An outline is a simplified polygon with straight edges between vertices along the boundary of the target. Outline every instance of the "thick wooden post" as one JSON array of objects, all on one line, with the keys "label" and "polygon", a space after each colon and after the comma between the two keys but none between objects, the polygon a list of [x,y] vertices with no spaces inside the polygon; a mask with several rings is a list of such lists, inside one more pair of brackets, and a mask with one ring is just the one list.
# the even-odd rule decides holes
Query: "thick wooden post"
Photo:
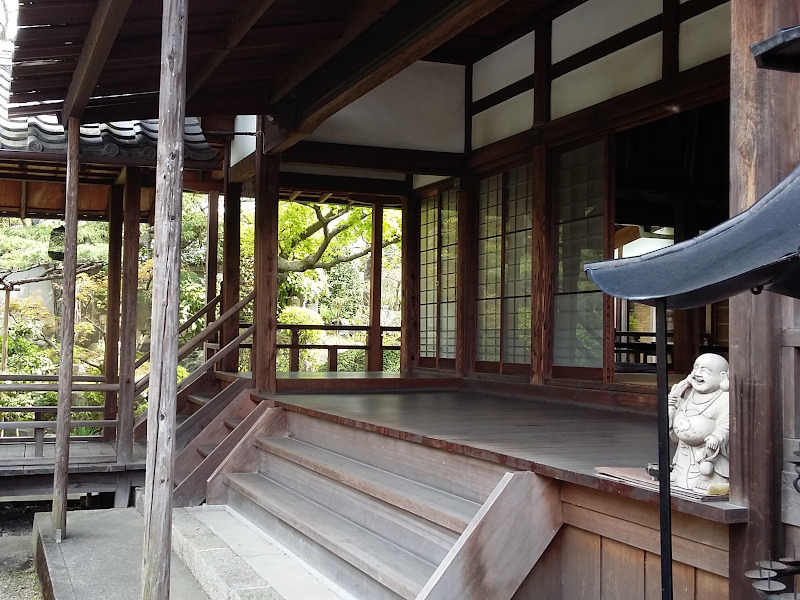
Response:
[{"label": "thick wooden post", "polygon": [[[279,160],[277,156],[262,154],[260,144],[262,139],[258,137],[255,163],[255,229],[254,252],[255,292],[254,319],[255,331],[253,349],[253,381],[256,388],[261,391],[274,392],[276,388],[277,300],[277,246],[278,224],[279,182]],[[260,132],[265,130],[265,117],[259,116],[257,127]]]},{"label": "thick wooden post", "polygon": [[[776,295],[743,293],[730,299],[731,433],[731,501],[748,506],[749,522],[730,527],[730,600],[752,598],[754,593],[744,574],[759,559],[782,556],[781,538],[779,478],[782,465],[781,455],[780,368],[795,369],[794,364],[780,365],[780,300]],[[797,107],[800,79],[797,74],[757,69],[748,46],[775,34],[780,28],[800,24],[800,1],[764,2],[760,0],[732,0],[732,15],[730,152],[731,158],[731,213],[736,214],[750,206],[786,176],[800,159],[797,132],[800,128],[800,112]]]},{"label": "thick wooden post", "polygon": [[80,135],[78,117],[71,117],[68,122],[65,215],[65,242],[63,268],[63,281],[61,311],[58,398],[58,417],[56,435],[54,485],[52,507],[52,528],[57,542],[66,537],[66,514],[67,498],[72,385],[75,302],[76,291],[78,206]]},{"label": "thick wooden post", "polygon": [[536,145],[533,150],[532,162],[533,190],[532,219],[532,253],[531,314],[531,383],[541,384],[551,375],[552,353],[552,329],[553,265],[549,211],[549,204],[547,200],[546,175],[546,154],[544,145]]},{"label": "thick wooden post", "polygon": [[6,287],[4,291],[4,307],[3,330],[2,355],[2,361],[0,365],[0,370],[5,372],[7,367],[8,345],[10,310],[10,301],[11,287]]},{"label": "thick wooden post", "polygon": [[401,372],[408,373],[418,364],[419,358],[420,332],[420,306],[419,302],[420,286],[419,278],[420,268],[420,210],[419,203],[413,200],[410,182],[408,192],[402,200],[402,294],[401,317],[402,324],[401,331]]},{"label": "thick wooden post", "polygon": [[372,222],[371,243],[372,247],[370,265],[370,321],[368,339],[367,371],[383,371],[383,357],[380,315],[381,309],[382,261],[383,221],[383,206],[379,204],[374,204],[372,214]]},{"label": "thick wooden post", "polygon": [[132,459],[133,439],[133,427],[137,323],[138,287],[138,262],[140,239],[140,219],[141,173],[137,167],[127,167],[124,195],[124,227],[122,277],[120,357],[120,367],[118,411],[117,457],[118,463],[127,463]]},{"label": "thick wooden post", "polygon": [[[240,298],[241,234],[241,196],[242,188],[241,184],[227,182],[225,195],[223,233],[223,279],[221,292],[220,315],[224,313],[239,302]],[[239,335],[239,316],[231,319],[222,326],[219,336],[220,349]],[[222,371],[239,372],[239,353],[237,349],[221,360],[217,368]]]},{"label": "thick wooden post", "polygon": [[[104,362],[104,375],[106,383],[117,383],[119,378],[120,304],[121,282],[122,236],[123,214],[123,193],[124,189],[120,186],[113,186],[111,192],[111,198],[109,210],[109,237],[107,305],[106,332]],[[104,420],[114,420],[118,415],[117,392],[107,391],[104,395]],[[103,433],[103,439],[107,442],[115,440],[116,433],[115,428],[104,428]]]},{"label": "thick wooden post", "polygon": [[[215,191],[208,194],[207,242],[206,269],[206,304],[217,296],[218,254],[219,230],[218,224],[219,220],[218,213],[219,193]],[[210,312],[206,316],[206,322],[207,324],[214,320],[214,314]]]},{"label": "thick wooden post", "polygon": [[476,197],[473,177],[466,173],[461,179],[461,187],[458,198],[458,240],[457,263],[457,308],[456,357],[455,370],[457,375],[461,376],[474,371],[476,348],[475,344],[476,336],[477,244],[477,210],[472,210],[476,202]]},{"label": "thick wooden post", "polygon": [[165,600],[169,599],[173,490],[179,312],[180,249],[182,196],[182,172],[184,157],[184,139],[187,31],[188,27],[188,0],[163,0],[162,47],[156,180],[153,295],[151,326],[151,362],[148,413],[148,438],[144,500],[144,533],[141,600]]}]

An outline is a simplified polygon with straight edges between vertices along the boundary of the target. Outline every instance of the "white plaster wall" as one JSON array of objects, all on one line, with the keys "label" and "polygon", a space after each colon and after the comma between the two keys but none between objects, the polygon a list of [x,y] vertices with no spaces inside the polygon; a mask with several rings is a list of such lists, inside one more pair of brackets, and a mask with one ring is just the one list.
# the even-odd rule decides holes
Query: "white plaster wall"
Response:
[{"label": "white plaster wall", "polygon": [[662,14],[663,0],[589,0],[554,20],[552,32],[552,62],[556,63],[610,37],[650,18]]},{"label": "white plaster wall", "polygon": [[[231,142],[230,157],[230,165],[233,166],[254,152],[256,141],[254,136],[236,135]],[[235,118],[234,127],[234,131],[241,132],[254,132],[256,129],[256,115],[240,115]]]},{"label": "white plaster wall", "polygon": [[530,129],[533,125],[533,101],[534,91],[530,90],[484,111],[474,116],[472,122],[472,149],[478,148]]},{"label": "white plaster wall", "polygon": [[464,103],[465,70],[463,66],[419,61],[376,88],[326,120],[308,139],[313,141],[447,152],[463,152],[465,108]]},{"label": "white plaster wall", "polygon": [[685,70],[730,53],[731,37],[731,10],[730,3],[725,3],[681,23],[679,37],[679,60],[680,70]]},{"label": "white plaster wall", "polygon": [[627,47],[555,79],[552,83],[551,92],[551,117],[555,119],[659,80],[661,76],[662,48],[662,33],[644,39]]},{"label": "white plaster wall", "polygon": [[413,175],[413,188],[416,190],[423,187],[448,179],[448,177],[444,176],[420,175]]},{"label": "white plaster wall", "polygon": [[496,51],[473,65],[473,79],[472,86],[473,100],[479,100],[534,73],[534,52],[535,42],[534,31]]}]

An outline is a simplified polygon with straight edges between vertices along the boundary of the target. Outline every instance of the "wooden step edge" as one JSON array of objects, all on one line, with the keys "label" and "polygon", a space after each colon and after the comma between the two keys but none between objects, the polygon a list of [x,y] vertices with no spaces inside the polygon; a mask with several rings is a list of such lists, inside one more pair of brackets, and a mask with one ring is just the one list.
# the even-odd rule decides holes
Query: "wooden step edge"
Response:
[{"label": "wooden step edge", "polygon": [[[286,437],[278,438],[261,437],[256,439],[256,446],[265,451],[333,480],[441,526],[460,535],[480,508],[479,504],[472,501],[426,485],[408,478],[298,440]],[[322,462],[311,454],[321,452],[326,453],[353,467],[349,472]],[[355,472],[365,470],[374,473],[384,479],[389,478],[398,484],[392,489],[371,481]],[[421,498],[421,494],[410,497],[412,491],[426,491],[428,498]],[[431,505],[431,496],[438,497],[445,501]]]},{"label": "wooden step edge", "polygon": [[[231,473],[225,475],[226,483],[233,489],[292,528],[334,554],[374,580],[408,600],[413,600],[435,571],[436,566],[394,544],[390,541],[346,519],[315,502],[258,473]],[[364,543],[364,538],[369,538],[372,543]]]},{"label": "wooden step edge", "polygon": [[223,421],[223,422],[225,426],[232,430],[242,423],[244,419],[227,419]]},{"label": "wooden step edge", "polygon": [[199,406],[203,406],[205,405],[216,396],[216,394],[210,393],[196,393],[192,394],[187,394],[187,401],[188,401]]},{"label": "wooden step edge", "polygon": [[196,450],[199,454],[205,458],[215,450],[217,446],[215,443],[210,445],[203,445],[197,446]]}]

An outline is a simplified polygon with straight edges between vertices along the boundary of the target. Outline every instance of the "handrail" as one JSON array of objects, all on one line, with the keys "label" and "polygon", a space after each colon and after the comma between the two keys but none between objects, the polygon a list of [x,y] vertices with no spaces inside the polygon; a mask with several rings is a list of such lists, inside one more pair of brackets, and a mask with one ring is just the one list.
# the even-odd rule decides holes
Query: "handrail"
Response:
[{"label": "handrail", "polygon": [[[0,384],[0,392],[56,392],[60,390],[58,384],[35,383],[27,384],[17,384],[9,383],[7,384]],[[119,391],[119,383],[79,383],[71,385],[71,391],[76,392],[96,391],[97,392],[114,392]]]},{"label": "handrail", "polygon": [[[221,295],[218,295],[210,301],[203,307],[191,316],[190,316],[188,320],[181,325],[178,331],[178,336],[185,331],[198,320],[216,306],[221,301]],[[150,359],[150,352],[147,352],[135,362],[135,368],[138,368]]]},{"label": "handrail", "polygon": [[218,362],[239,346],[243,340],[252,335],[255,330],[255,326],[251,325],[247,330],[232,340],[224,347],[216,352],[190,375],[180,382],[178,389],[179,393],[184,390],[190,385],[196,381],[206,372]]},{"label": "handrail", "polygon": [[[178,362],[184,358],[220,329],[226,321],[235,315],[250,302],[255,298],[255,291],[253,291],[244,298],[196,335],[178,350]],[[138,395],[149,385],[149,372],[137,381],[134,387],[134,393]]]},{"label": "handrail", "polygon": [[[45,375],[23,374],[0,374],[0,381],[58,381],[58,375]],[[105,378],[102,376],[88,376],[74,375],[72,378],[73,381],[86,382],[94,382],[101,383],[105,382]]]}]

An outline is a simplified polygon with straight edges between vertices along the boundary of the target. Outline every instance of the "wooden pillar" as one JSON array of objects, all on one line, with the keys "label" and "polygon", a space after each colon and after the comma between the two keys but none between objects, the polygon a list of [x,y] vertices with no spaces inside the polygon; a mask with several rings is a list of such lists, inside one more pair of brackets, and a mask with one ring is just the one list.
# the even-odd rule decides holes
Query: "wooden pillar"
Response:
[{"label": "wooden pillar", "polygon": [[[780,365],[780,300],[776,295],[743,293],[730,299],[731,427],[731,501],[748,506],[748,523],[732,525],[730,539],[730,600],[752,598],[753,592],[744,574],[759,559],[782,556],[781,539],[779,478],[782,465],[780,420],[780,369],[795,369],[794,364]],[[730,146],[731,214],[739,213],[765,194],[789,173],[800,158],[799,144],[800,116],[796,100],[800,92],[800,77],[796,74],[757,69],[748,46],[778,32],[780,28],[800,24],[800,3],[796,0],[781,2],[764,2],[760,0],[733,0],[731,4],[732,21]]]},{"label": "wooden pillar", "polygon": [[[241,200],[242,186],[238,183],[226,182],[223,231],[223,279],[221,293],[220,314],[224,313],[239,302],[240,298],[241,235]],[[239,324],[239,316],[231,319],[221,327],[219,338],[221,348],[238,336]],[[239,353],[236,349],[218,363],[218,369],[224,371],[237,372],[239,368]]]},{"label": "wooden pillar", "polygon": [[552,342],[553,262],[551,238],[550,204],[547,200],[546,173],[546,152],[544,144],[533,147],[532,166],[532,185],[533,189],[532,208],[532,245],[531,320],[531,363],[530,382],[536,384],[543,384],[545,380],[551,376],[552,366]]},{"label": "wooden pillar", "polygon": [[[256,299],[253,313],[255,329],[253,349],[253,383],[259,391],[274,392],[276,388],[277,318],[277,257],[279,178],[279,157],[274,155],[265,155],[257,143],[255,166],[255,219],[254,262]],[[257,126],[258,131],[265,131],[265,117],[259,116]]]},{"label": "wooden pillar", "polygon": [[138,167],[127,167],[123,206],[124,229],[122,271],[121,322],[118,414],[117,451],[117,461],[123,464],[132,460],[133,438],[133,427],[137,324],[138,286],[138,261],[140,241],[140,217],[141,173]]},{"label": "wooden pillar", "polygon": [[188,0],[163,0],[162,43],[156,183],[151,357],[146,474],[144,493],[144,533],[141,599],[146,600],[168,600],[170,587],[171,533],[173,498],[179,312],[180,252],[185,109],[186,55],[188,20]]},{"label": "wooden pillar", "polygon": [[476,333],[477,247],[477,219],[478,211],[473,209],[476,199],[474,179],[471,175],[465,175],[461,180],[461,188],[458,199],[458,241],[457,264],[457,314],[456,357],[455,372],[459,377],[475,371]]},{"label": "wooden pillar", "polygon": [[[111,197],[109,211],[108,287],[107,292],[107,309],[104,366],[105,383],[117,383],[119,379],[118,369],[119,365],[120,318],[121,268],[122,246],[123,206],[123,187],[114,185],[111,189]],[[104,419],[112,420],[118,417],[117,392],[107,391],[104,395]],[[103,439],[107,442],[115,440],[116,428],[103,428]]]},{"label": "wooden pillar", "polygon": [[[218,211],[219,193],[215,191],[208,193],[207,243],[206,268],[206,304],[214,299],[217,295],[218,255],[219,232],[218,221]],[[206,316],[206,322],[207,324],[214,320],[214,314],[210,312]]]},{"label": "wooden pillar", "polygon": [[65,215],[65,241],[63,267],[63,282],[61,307],[60,346],[58,381],[58,416],[56,436],[54,484],[52,507],[52,528],[57,542],[66,537],[66,517],[69,453],[69,446],[73,368],[74,323],[75,308],[77,259],[78,195],[79,185],[80,124],[78,117],[70,117],[68,122]]},{"label": "wooden pillar", "polygon": [[372,211],[372,223],[371,242],[372,248],[370,262],[370,321],[368,337],[368,354],[366,362],[367,371],[383,371],[383,357],[381,327],[380,317],[381,313],[382,256],[383,226],[383,204],[374,204]]},{"label": "wooden pillar", "polygon": [[401,328],[401,372],[410,373],[413,368],[419,364],[420,331],[420,205],[413,196],[411,182],[409,179],[407,195],[402,199],[402,237],[401,241],[402,279]]},{"label": "wooden pillar", "polygon": [[6,287],[4,291],[4,307],[3,330],[2,355],[2,360],[0,366],[0,370],[5,372],[7,367],[8,347],[9,326],[10,312],[10,297],[12,289],[11,287]]}]

